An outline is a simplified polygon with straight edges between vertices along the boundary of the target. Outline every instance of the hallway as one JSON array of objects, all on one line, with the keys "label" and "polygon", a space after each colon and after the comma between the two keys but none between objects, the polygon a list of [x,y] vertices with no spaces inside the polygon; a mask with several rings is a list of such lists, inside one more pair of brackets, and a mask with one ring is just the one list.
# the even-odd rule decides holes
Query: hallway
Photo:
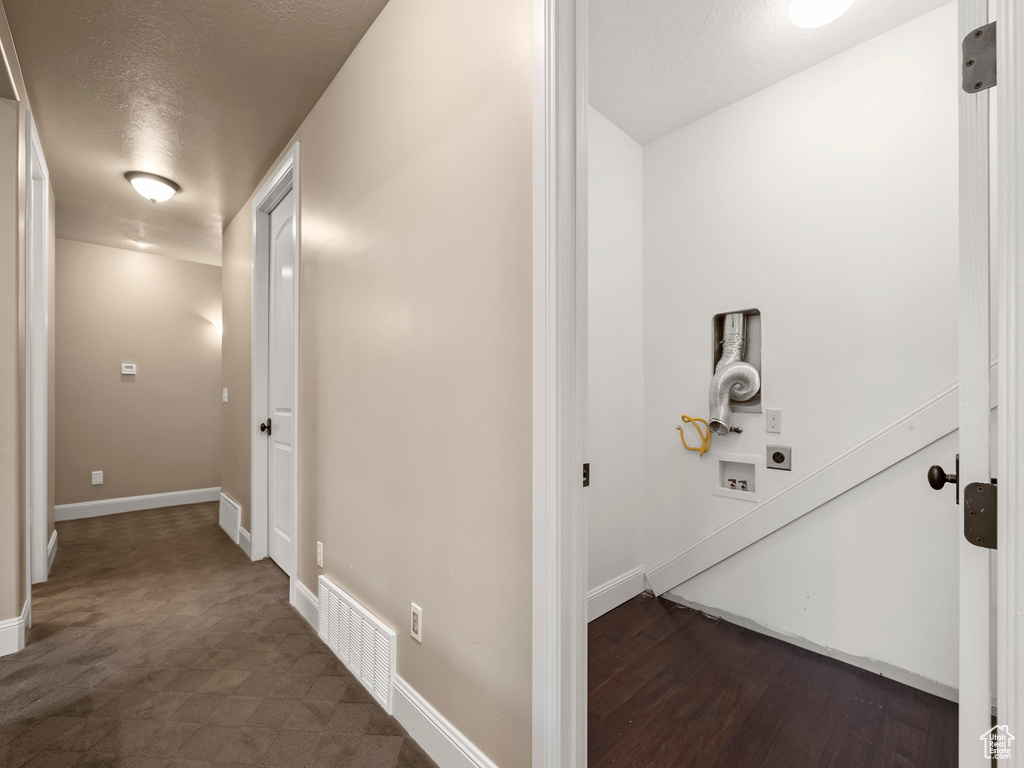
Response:
[{"label": "hallway", "polygon": [[57,523],[60,547],[49,581],[32,589],[32,626],[25,651],[0,659],[0,765],[4,768],[90,766],[201,766],[223,764],[381,768],[427,768],[434,765],[394,719],[388,716],[320,641],[315,632],[288,603],[288,578],[269,560],[252,563],[218,528],[216,503],[206,503]]}]

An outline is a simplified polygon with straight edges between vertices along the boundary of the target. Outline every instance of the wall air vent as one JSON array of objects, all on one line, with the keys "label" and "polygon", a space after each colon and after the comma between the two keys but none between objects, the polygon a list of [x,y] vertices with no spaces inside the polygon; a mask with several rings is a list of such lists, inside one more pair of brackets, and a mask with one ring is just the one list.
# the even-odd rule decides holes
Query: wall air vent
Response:
[{"label": "wall air vent", "polygon": [[236,545],[239,543],[240,511],[239,505],[227,496],[222,493],[220,496],[219,513],[219,522],[220,526]]},{"label": "wall air vent", "polygon": [[320,576],[318,589],[319,607],[319,636],[390,715],[392,711],[392,683],[395,673],[396,634],[335,584],[324,576]]}]

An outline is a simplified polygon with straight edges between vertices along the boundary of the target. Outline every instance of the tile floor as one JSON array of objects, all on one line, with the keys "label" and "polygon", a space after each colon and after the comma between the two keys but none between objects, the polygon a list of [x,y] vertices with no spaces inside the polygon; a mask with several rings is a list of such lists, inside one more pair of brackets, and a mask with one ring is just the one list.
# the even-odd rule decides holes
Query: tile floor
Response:
[{"label": "tile floor", "polygon": [[33,623],[24,652],[0,658],[0,768],[192,768],[239,765],[358,768],[430,768],[436,766],[393,718],[389,717],[321,642],[314,631],[288,603],[288,578],[269,560],[251,563],[219,528],[217,504],[207,503],[58,523],[59,548],[49,581],[33,588]]}]

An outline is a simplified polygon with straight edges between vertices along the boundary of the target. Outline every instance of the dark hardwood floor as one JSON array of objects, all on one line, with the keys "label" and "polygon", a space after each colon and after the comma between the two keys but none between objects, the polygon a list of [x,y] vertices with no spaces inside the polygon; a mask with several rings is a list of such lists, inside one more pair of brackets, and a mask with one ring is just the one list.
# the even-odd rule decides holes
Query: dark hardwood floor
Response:
[{"label": "dark hardwood floor", "polygon": [[957,705],[847,664],[644,594],[589,624],[589,767],[594,768],[653,768],[777,766],[786,768],[884,766],[939,768],[957,763]]}]

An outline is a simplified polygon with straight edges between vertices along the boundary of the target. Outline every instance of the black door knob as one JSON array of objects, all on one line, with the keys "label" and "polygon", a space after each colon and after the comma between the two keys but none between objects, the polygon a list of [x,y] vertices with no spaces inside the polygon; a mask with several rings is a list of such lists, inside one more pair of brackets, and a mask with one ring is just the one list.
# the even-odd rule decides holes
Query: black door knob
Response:
[{"label": "black door knob", "polygon": [[957,484],[957,475],[951,475],[946,473],[939,465],[934,465],[929,468],[927,475],[929,484],[934,490],[941,490],[946,483]]}]

